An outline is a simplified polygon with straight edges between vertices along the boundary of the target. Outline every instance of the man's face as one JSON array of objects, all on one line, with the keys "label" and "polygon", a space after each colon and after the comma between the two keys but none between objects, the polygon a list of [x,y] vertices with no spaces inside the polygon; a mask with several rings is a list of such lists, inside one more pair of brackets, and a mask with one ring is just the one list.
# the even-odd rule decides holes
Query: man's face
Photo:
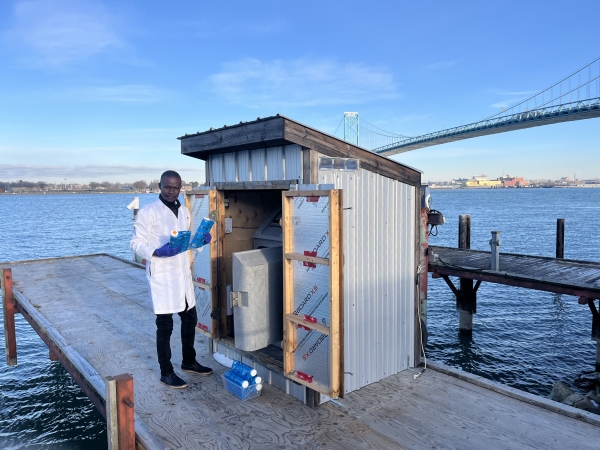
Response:
[{"label": "man's face", "polygon": [[164,199],[169,202],[174,202],[178,197],[180,193],[181,187],[181,179],[174,177],[164,177],[159,185],[161,194]]}]

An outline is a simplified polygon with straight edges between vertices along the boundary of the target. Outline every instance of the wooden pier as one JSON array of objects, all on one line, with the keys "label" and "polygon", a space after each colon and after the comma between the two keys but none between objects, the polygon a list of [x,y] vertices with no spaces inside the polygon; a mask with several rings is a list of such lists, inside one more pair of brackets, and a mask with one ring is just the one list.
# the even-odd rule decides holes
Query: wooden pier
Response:
[{"label": "wooden pier", "polygon": [[[341,402],[330,402],[313,409],[267,384],[261,396],[244,403],[224,390],[220,375],[226,370],[215,362],[208,350],[207,338],[197,333],[198,361],[215,369],[214,376],[198,378],[186,373],[189,389],[173,390],[161,384],[156,360],[154,314],[148,297],[144,270],[140,265],[107,255],[90,255],[79,257],[3,263],[0,267],[12,269],[12,279],[4,281],[5,331],[10,336],[10,320],[15,313],[21,313],[49,346],[51,354],[62,363],[102,414],[106,414],[106,380],[125,372],[133,376],[135,392],[127,406],[135,408],[135,436],[139,448],[248,448],[264,449],[287,448],[379,449],[424,448],[490,449],[501,448],[596,449],[600,433],[600,420],[597,416],[441,366],[428,369],[417,378],[408,370],[348,394]],[[7,344],[7,362],[16,365],[18,348],[14,333]],[[181,357],[178,333],[173,333],[173,366],[178,367]],[[448,264],[459,263],[441,248],[433,250]],[[473,265],[464,273],[480,276],[484,266]],[[445,274],[446,266],[438,260],[429,267]]]},{"label": "wooden pier", "polygon": [[[596,341],[596,369],[600,371],[600,314],[595,300],[600,298],[600,263],[538,256],[503,253],[497,255],[497,270],[492,269],[493,262],[491,252],[472,250],[468,248],[457,248],[429,246],[428,270],[433,273],[432,278],[443,278],[457,298],[457,307],[461,314],[461,331],[471,332],[472,328],[472,316],[476,311],[476,295],[481,282],[487,282],[574,296],[578,297],[578,303],[589,307],[591,314],[591,338]],[[564,253],[564,244],[557,239],[557,255]],[[457,288],[449,278],[451,276],[460,277],[460,288]],[[470,322],[471,326],[463,327],[465,322]],[[464,320],[466,315],[470,320]],[[473,287],[473,280],[477,281]]]}]

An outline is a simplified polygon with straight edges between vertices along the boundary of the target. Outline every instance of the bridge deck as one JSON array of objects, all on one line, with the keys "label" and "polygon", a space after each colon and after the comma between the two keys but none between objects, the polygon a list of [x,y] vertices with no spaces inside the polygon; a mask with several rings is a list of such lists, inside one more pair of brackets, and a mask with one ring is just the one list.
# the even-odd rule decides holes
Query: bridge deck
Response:
[{"label": "bridge deck", "polygon": [[[600,299],[600,263],[515,254],[500,253],[500,271],[490,271],[490,252],[444,247],[430,246],[429,271],[444,276],[453,276],[527,288],[594,299]],[[432,253],[438,256],[437,261],[430,257]]]},{"label": "bridge deck", "polygon": [[[209,354],[206,338],[197,334],[198,361],[215,369],[215,376],[198,378],[186,373],[190,388],[183,390],[172,390],[160,384],[154,344],[154,316],[147,295],[144,269],[105,254],[80,257],[33,261],[0,265],[12,268],[15,300],[18,308],[82,384],[103,403],[103,376],[124,373],[133,373],[135,388],[136,431],[147,448],[255,448],[266,449],[285,448],[382,449],[405,448],[458,448],[462,449],[503,448],[596,449],[600,420],[593,415],[527,394],[516,395],[501,394],[502,387],[486,387],[485,382],[475,383],[430,369],[415,381],[412,372],[406,371],[347,395],[342,406],[328,403],[312,410],[273,387],[266,385],[261,396],[246,402],[241,402],[224,390],[219,376],[224,370]],[[172,345],[174,364],[181,360],[179,333],[174,332]]]}]

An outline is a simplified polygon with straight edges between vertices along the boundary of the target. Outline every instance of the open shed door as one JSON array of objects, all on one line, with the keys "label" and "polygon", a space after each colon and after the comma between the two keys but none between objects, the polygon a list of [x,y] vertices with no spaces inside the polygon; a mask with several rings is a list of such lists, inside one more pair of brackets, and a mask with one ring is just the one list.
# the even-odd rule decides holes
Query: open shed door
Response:
[{"label": "open shed door", "polygon": [[282,214],[284,263],[284,376],[334,399],[343,394],[343,315],[342,212],[342,190],[319,190],[315,191],[283,191],[283,210]]},{"label": "open shed door", "polygon": [[219,229],[218,216],[218,192],[214,190],[195,190],[185,193],[186,206],[191,212],[191,224],[190,228],[193,236],[204,217],[209,217],[214,220],[215,224],[211,230],[212,240],[210,244],[203,247],[202,251],[190,250],[191,267],[198,318],[197,328],[209,338],[217,338],[219,311],[217,273]]}]

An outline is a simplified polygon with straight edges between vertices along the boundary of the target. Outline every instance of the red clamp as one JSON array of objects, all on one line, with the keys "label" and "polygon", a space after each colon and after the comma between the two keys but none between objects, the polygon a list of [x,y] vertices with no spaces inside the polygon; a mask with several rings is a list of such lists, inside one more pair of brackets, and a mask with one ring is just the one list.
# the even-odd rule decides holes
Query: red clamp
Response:
[{"label": "red clamp", "polygon": [[199,322],[198,321],[197,327],[201,329],[208,332],[209,330],[207,326]]},{"label": "red clamp", "polygon": [[317,318],[309,316],[310,315],[304,315],[304,320],[310,323],[316,323],[318,322]]},{"label": "red clamp", "polygon": [[298,329],[302,329],[308,331],[312,330],[308,327],[299,323],[298,322],[297,327]]}]

